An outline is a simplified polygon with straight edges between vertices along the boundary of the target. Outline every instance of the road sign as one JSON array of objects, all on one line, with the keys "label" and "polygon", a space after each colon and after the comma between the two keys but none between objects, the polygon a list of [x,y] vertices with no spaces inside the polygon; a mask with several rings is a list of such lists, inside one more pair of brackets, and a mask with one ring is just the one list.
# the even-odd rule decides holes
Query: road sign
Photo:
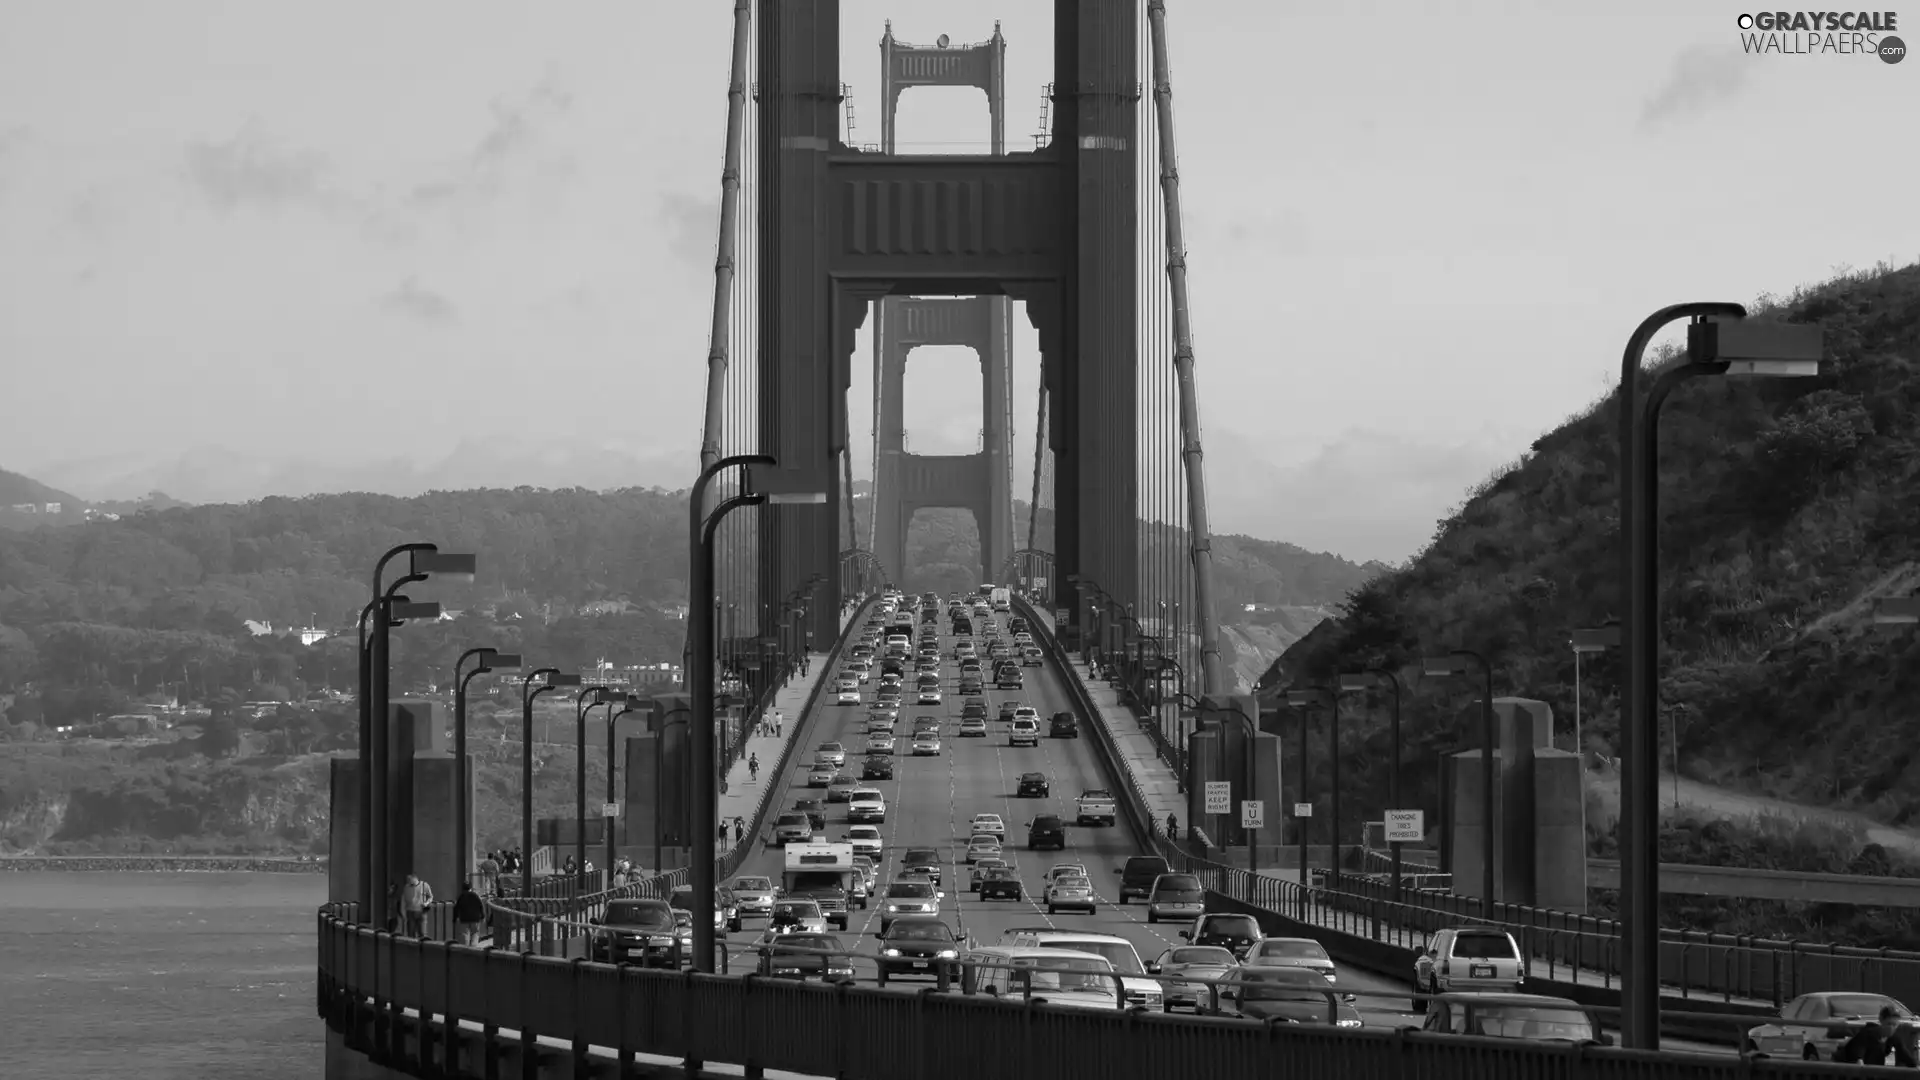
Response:
[{"label": "road sign", "polygon": [[1385,841],[1389,843],[1419,843],[1425,841],[1424,811],[1419,809],[1407,809],[1393,810],[1385,810],[1384,819]]},{"label": "road sign", "polygon": [[1231,812],[1231,781],[1207,781],[1205,785],[1205,812],[1209,814],[1226,814]]},{"label": "road sign", "polygon": [[621,816],[621,804],[618,802],[606,802],[602,804],[602,818],[617,818]]},{"label": "road sign", "polygon": [[1241,828],[1246,829],[1259,829],[1264,827],[1264,800],[1242,800],[1241,805]]},{"label": "road sign", "polygon": [[1300,802],[1293,805],[1293,813],[1296,818],[1311,818],[1313,815],[1313,803]]}]

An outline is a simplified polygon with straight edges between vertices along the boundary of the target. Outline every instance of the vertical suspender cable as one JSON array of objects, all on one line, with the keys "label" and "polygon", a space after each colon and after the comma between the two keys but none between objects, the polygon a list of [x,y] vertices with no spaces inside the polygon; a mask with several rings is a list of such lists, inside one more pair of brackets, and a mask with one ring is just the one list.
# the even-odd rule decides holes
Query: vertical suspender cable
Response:
[{"label": "vertical suspender cable", "polygon": [[1216,610],[1213,603],[1211,538],[1206,498],[1189,296],[1179,192],[1176,143],[1169,72],[1164,0],[1147,0],[1152,40],[1154,91],[1159,138],[1161,185],[1165,203],[1168,271],[1174,339],[1174,365],[1177,373],[1189,524],[1188,541],[1192,563],[1202,686],[1207,693],[1225,693],[1231,688],[1226,681],[1220,653]]}]

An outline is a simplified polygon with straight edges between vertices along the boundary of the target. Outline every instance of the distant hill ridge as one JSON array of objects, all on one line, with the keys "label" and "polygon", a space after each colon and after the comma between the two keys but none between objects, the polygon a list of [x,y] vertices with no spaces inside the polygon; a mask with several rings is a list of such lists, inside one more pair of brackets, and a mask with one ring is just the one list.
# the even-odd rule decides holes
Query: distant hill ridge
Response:
[{"label": "distant hill ridge", "polygon": [[49,486],[22,474],[0,469],[0,509],[9,508],[17,504],[32,504],[60,503],[64,506],[83,506],[81,501],[72,495]]}]

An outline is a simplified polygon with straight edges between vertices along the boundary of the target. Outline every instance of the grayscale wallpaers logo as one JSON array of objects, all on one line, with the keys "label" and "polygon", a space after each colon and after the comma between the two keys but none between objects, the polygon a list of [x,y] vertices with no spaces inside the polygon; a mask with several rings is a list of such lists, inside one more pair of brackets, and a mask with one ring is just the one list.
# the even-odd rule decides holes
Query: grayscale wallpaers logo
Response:
[{"label": "grayscale wallpaers logo", "polygon": [[1752,54],[1807,55],[1872,55],[1890,66],[1904,60],[1907,51],[1903,40],[1897,36],[1897,12],[1795,12],[1775,11],[1740,14],[1737,19],[1743,51]]}]

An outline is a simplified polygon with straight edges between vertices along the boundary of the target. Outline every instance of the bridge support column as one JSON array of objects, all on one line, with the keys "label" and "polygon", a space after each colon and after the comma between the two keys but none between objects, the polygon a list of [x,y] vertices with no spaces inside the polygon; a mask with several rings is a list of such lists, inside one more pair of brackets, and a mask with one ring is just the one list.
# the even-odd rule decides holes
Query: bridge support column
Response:
[{"label": "bridge support column", "polygon": [[[1494,700],[1499,739],[1495,777],[1496,849],[1495,853],[1496,901],[1582,912],[1587,908],[1584,790],[1576,755],[1551,748],[1552,712],[1548,704],[1537,700],[1507,697]],[[1446,819],[1455,893],[1478,897],[1484,857],[1481,812],[1482,775],[1478,748],[1453,755],[1450,784],[1442,795],[1452,803]]]}]

